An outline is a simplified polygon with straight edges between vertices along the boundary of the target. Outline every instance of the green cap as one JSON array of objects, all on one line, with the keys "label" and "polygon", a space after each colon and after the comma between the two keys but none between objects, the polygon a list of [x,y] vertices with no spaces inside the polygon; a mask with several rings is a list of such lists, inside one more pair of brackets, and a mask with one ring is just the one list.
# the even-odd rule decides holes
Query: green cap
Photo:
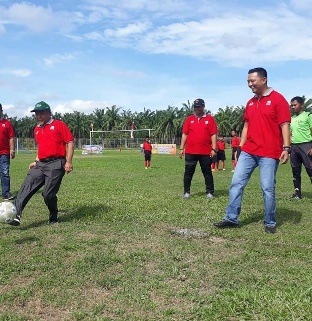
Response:
[{"label": "green cap", "polygon": [[43,101],[41,101],[36,104],[34,109],[30,111],[33,112],[40,111],[51,110],[50,106],[45,102]]}]

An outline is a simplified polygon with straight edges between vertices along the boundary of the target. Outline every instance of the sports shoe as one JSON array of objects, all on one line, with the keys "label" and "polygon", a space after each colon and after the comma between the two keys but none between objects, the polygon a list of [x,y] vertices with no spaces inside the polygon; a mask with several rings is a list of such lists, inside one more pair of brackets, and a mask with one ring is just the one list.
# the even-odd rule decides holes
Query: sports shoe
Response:
[{"label": "sports shoe", "polygon": [[3,200],[6,201],[7,201],[13,200],[17,197],[9,193],[5,196],[3,196]]},{"label": "sports shoe", "polygon": [[13,221],[7,224],[14,226],[19,226],[20,224],[21,219],[20,215],[17,215],[13,220]]},{"label": "sports shoe", "polygon": [[224,171],[227,169],[223,168],[223,172]]},{"label": "sports shoe", "polygon": [[190,197],[190,193],[187,193],[187,192],[183,194],[183,198],[185,199],[189,199]]},{"label": "sports shoe", "polygon": [[270,226],[266,225],[265,224],[264,229],[266,233],[270,233],[272,234],[276,233],[276,226]]},{"label": "sports shoe", "polygon": [[234,170],[231,170],[232,173],[234,173]]},{"label": "sports shoe", "polygon": [[214,198],[213,194],[209,193],[206,195],[207,199],[211,199]]},{"label": "sports shoe", "polygon": [[148,169],[146,166],[145,169]]},{"label": "sports shoe", "polygon": [[218,228],[231,228],[238,227],[238,224],[227,220],[222,220],[222,221],[214,223],[213,225]]},{"label": "sports shoe", "polygon": [[301,193],[298,188],[296,188],[293,195],[291,196],[291,200],[298,200],[302,199],[301,194]]}]

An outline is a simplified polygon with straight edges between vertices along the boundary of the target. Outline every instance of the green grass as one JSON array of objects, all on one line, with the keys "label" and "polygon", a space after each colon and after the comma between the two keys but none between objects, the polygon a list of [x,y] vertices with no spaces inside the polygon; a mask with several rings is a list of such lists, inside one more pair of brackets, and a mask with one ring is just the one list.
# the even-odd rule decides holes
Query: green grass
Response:
[{"label": "green grass", "polygon": [[[223,230],[215,229],[212,224],[223,217],[228,200],[228,190],[232,176],[230,161],[227,161],[227,170],[214,173],[216,197],[209,201],[205,198],[203,178],[198,165],[192,184],[192,197],[188,200],[182,200],[184,163],[178,156],[152,155],[152,169],[144,170],[143,157],[138,151],[105,151],[102,156],[84,156],[77,151],[74,160],[74,172],[64,177],[59,196],[60,224],[56,226],[47,226],[48,214],[40,192],[35,195],[24,210],[20,228],[1,224],[0,256],[0,321],[53,320],[106,320],[228,320],[311,320],[312,310],[312,226],[311,185],[304,171],[303,176],[303,201],[291,202],[289,198],[293,191],[290,165],[280,166],[277,176],[277,209],[278,233],[271,235],[263,232],[263,205],[257,169],[245,190],[240,228]],[[16,194],[26,174],[28,166],[36,154],[21,155],[11,163],[11,192]],[[173,232],[177,229],[201,230],[204,237],[189,237]]]}]

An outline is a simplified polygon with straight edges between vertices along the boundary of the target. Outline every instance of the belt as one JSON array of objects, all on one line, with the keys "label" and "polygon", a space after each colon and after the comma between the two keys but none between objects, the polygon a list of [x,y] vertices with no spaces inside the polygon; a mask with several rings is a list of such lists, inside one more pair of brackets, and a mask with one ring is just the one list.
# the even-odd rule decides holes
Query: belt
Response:
[{"label": "belt", "polygon": [[65,157],[48,157],[50,158],[39,159],[40,162],[46,163],[54,161],[61,159],[65,159]]}]

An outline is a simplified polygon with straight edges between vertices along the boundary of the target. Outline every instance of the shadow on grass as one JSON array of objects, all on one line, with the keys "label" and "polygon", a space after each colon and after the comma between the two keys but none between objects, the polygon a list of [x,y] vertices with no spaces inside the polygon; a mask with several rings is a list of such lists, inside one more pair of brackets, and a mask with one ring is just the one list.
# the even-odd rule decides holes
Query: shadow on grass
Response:
[{"label": "shadow on grass", "polygon": [[[289,209],[290,208],[278,208],[278,210],[276,216],[277,225],[280,226],[284,224],[285,222],[289,222],[293,224],[298,224],[301,222],[302,214],[301,212]],[[250,224],[259,222],[264,220],[264,210],[260,212],[258,211],[252,213],[246,218],[240,221],[240,226],[242,226]]]},{"label": "shadow on grass", "polygon": [[[93,219],[102,215],[109,212],[111,209],[110,207],[103,205],[99,205],[95,206],[82,206],[75,209],[69,213],[63,212],[64,211],[59,211],[59,222],[62,223],[62,222],[79,221],[85,219]],[[34,222],[28,225],[24,226],[21,227],[21,230],[25,230],[31,228],[42,226],[48,224],[48,216],[47,219]]]},{"label": "shadow on grass", "polygon": [[[223,196],[228,196],[229,192],[228,190],[222,190],[219,189],[215,190],[214,194],[213,194],[215,198]],[[206,195],[206,192],[200,192],[192,193],[191,191],[191,196],[202,196]]]},{"label": "shadow on grass", "polygon": [[19,239],[15,241],[15,244],[23,244],[27,243],[38,242],[40,239],[36,237],[25,237],[20,239]]},{"label": "shadow on grass", "polygon": [[293,224],[298,224],[301,222],[302,214],[301,212],[297,211],[287,208],[279,208],[277,213],[276,218],[278,226],[281,226],[283,223],[288,222],[292,223]]}]

